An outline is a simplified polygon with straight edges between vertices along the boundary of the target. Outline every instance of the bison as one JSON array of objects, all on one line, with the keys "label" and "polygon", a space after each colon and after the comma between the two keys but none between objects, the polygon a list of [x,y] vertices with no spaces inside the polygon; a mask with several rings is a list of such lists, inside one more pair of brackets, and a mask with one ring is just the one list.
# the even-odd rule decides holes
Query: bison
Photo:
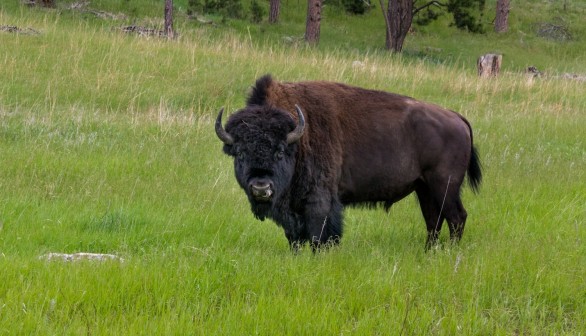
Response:
[{"label": "bison", "polygon": [[326,243],[339,243],[343,232],[343,210],[345,206],[383,206],[387,210],[396,202],[415,191],[427,228],[426,249],[436,244],[444,219],[448,222],[451,240],[461,240],[467,216],[460,197],[461,187],[466,174],[473,190],[477,191],[482,180],[481,166],[469,122],[460,114],[435,105],[397,94],[365,89],[327,81],[277,82],[269,74],[257,79],[244,108],[231,115],[224,128],[222,124],[223,107],[219,112],[215,125],[216,134],[224,144],[223,151],[234,158],[234,167],[236,179],[248,197],[253,213],[259,220],[270,218],[283,228],[291,247],[295,250],[308,241],[314,250]]}]

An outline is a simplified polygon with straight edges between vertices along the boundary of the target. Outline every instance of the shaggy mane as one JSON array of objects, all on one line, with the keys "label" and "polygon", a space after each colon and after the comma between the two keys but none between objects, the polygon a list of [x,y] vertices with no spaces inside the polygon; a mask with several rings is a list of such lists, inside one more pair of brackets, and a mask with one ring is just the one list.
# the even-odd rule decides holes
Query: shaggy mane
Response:
[{"label": "shaggy mane", "polygon": [[247,106],[254,105],[264,105],[266,101],[268,88],[273,82],[272,76],[270,74],[266,74],[258,79],[255,84],[247,100]]}]

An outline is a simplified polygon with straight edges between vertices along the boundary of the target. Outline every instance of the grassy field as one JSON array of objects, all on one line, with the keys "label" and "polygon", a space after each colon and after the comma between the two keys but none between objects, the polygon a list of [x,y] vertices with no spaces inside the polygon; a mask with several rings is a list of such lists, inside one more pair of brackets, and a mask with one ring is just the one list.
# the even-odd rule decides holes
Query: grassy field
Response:
[{"label": "grassy field", "polygon": [[[183,23],[181,38],[175,41],[127,36],[112,28],[115,24],[95,19],[5,5],[0,12],[0,24],[34,28],[40,35],[0,34],[0,334],[49,335],[258,334],[262,335],[369,334],[408,335],[515,335],[586,334],[586,99],[584,82],[551,77],[531,80],[512,66],[496,80],[480,80],[472,68],[411,56],[391,57],[381,52],[324,45],[316,50],[258,39],[233,23],[233,34]],[[269,72],[281,80],[327,79],[405,94],[458,110],[471,121],[485,170],[481,194],[463,191],[469,218],[464,238],[458,246],[447,245],[447,232],[443,232],[441,248],[424,253],[425,227],[414,196],[401,201],[391,211],[351,209],[346,212],[346,233],[341,246],[314,255],[308,249],[292,256],[281,229],[272,223],[255,221],[234,178],[231,165],[213,131],[213,118],[222,105],[231,111],[242,106],[246,92],[256,77]],[[584,70],[584,58],[576,50],[585,43],[578,41],[542,49],[536,59],[553,72]],[[124,262],[48,262],[38,257],[50,252],[83,252],[118,254]],[[364,67],[352,67],[354,60],[362,61]],[[477,39],[462,44],[480,45]]]}]

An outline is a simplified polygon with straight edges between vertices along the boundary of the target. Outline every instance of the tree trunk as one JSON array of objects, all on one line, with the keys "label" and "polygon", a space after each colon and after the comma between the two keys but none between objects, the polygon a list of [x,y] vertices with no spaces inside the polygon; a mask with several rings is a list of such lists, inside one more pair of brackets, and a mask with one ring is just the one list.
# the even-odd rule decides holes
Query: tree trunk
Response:
[{"label": "tree trunk", "polygon": [[269,17],[269,23],[273,24],[277,23],[279,19],[280,7],[280,0],[270,0]]},{"label": "tree trunk", "polygon": [[165,9],[164,13],[165,15],[164,32],[168,39],[173,39],[174,37],[173,22],[173,0],[165,0]]},{"label": "tree trunk", "polygon": [[508,18],[510,7],[510,0],[497,0],[496,15],[494,27],[496,33],[502,33],[508,31]]},{"label": "tree trunk", "polygon": [[477,62],[478,75],[481,77],[496,77],[500,70],[502,62],[502,55],[494,54],[487,54],[480,56]]},{"label": "tree trunk", "polygon": [[382,11],[385,18],[386,28],[386,48],[394,52],[401,52],[402,50],[404,41],[412,24],[413,14],[413,0],[388,0],[388,6],[386,10],[384,5],[383,0],[379,0],[380,2]]},{"label": "tree trunk", "polygon": [[321,12],[321,0],[308,0],[308,7],[306,23],[306,28],[305,39],[307,43],[313,44],[317,44],[319,41],[320,32]]}]

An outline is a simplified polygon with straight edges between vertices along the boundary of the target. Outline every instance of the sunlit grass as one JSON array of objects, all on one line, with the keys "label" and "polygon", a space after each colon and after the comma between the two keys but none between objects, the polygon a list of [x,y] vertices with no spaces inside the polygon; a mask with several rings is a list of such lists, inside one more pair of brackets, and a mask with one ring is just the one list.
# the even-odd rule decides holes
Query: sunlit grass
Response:
[{"label": "sunlit grass", "polygon": [[[586,179],[584,83],[556,78],[529,79],[521,74],[506,70],[498,79],[478,80],[474,70],[375,53],[349,53],[342,49],[325,51],[277,44],[268,49],[237,35],[211,38],[209,28],[187,30],[177,41],[127,36],[109,28],[44,13],[31,14],[0,12],[1,20],[42,31],[38,37],[0,33],[0,298],[0,334],[380,334],[581,334],[585,331],[586,199],[582,182]],[[416,200],[412,196],[393,206],[389,213],[380,210],[350,209],[346,212],[346,234],[340,246],[314,256],[307,248],[298,255],[291,254],[281,229],[271,222],[254,220],[245,197],[233,178],[232,167],[213,131],[213,118],[222,105],[231,111],[242,106],[247,91],[257,77],[268,72],[283,80],[327,79],[410,95],[460,111],[472,122],[486,175],[479,196],[465,188],[463,200],[470,215],[462,243],[450,246],[444,229],[440,248],[424,254],[425,229]],[[125,262],[81,263],[46,262],[37,257],[49,252],[81,252],[117,253]]]}]

